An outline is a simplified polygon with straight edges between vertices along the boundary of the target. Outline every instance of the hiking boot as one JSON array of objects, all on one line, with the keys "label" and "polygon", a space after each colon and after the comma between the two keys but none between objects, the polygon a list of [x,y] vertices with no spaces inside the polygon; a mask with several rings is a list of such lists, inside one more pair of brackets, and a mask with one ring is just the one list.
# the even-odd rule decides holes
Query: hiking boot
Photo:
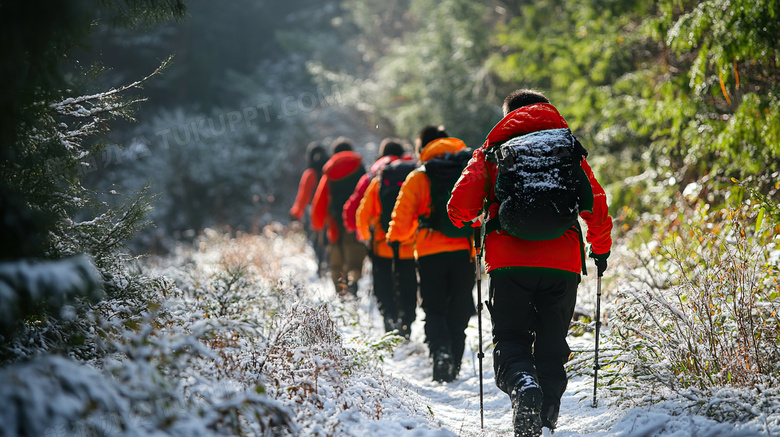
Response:
[{"label": "hiking boot", "polygon": [[433,357],[433,380],[437,382],[450,382],[454,380],[454,375],[455,362],[454,358],[450,352],[446,347],[441,347],[434,352]]},{"label": "hiking boot", "polygon": [[543,406],[541,412],[542,426],[554,431],[556,427],[559,414],[560,406],[558,405],[553,405],[551,406]]},{"label": "hiking boot", "polygon": [[542,435],[542,419],[541,415],[543,395],[540,386],[534,377],[529,373],[524,372],[519,375],[519,379],[510,393],[510,398],[512,403],[513,415],[513,425],[515,437],[536,437]]},{"label": "hiking boot", "polygon": [[409,340],[411,335],[411,331],[410,326],[399,321],[396,329],[398,330],[398,334],[408,340]]},{"label": "hiking boot", "polygon": [[352,298],[357,297],[358,286],[357,282],[350,282],[346,287],[346,291],[345,293],[349,296],[354,297]]}]

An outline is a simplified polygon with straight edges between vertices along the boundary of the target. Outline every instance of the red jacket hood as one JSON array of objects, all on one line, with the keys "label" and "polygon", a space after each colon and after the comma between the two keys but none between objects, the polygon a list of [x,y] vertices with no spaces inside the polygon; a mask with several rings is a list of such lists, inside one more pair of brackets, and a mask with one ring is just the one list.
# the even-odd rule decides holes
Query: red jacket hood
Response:
[{"label": "red jacket hood", "polygon": [[553,105],[545,103],[538,103],[519,108],[509,113],[498,123],[491,130],[482,148],[485,149],[496,143],[501,143],[515,136],[550,129],[566,128],[568,126],[565,120]]},{"label": "red jacket hood", "polygon": [[333,155],[326,163],[323,167],[323,174],[332,180],[337,180],[347,176],[363,165],[361,155],[353,151],[343,151]]}]

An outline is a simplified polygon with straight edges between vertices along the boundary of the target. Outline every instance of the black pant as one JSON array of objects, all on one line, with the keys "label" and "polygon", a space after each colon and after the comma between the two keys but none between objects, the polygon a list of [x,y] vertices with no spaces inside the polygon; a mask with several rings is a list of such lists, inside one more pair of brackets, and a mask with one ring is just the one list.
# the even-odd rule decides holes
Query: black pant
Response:
[{"label": "black pant", "polygon": [[398,259],[396,267],[398,274],[398,289],[396,289],[393,267],[393,259],[374,256],[372,260],[372,269],[374,288],[378,308],[383,317],[408,326],[414,321],[417,302],[417,291],[418,283],[415,259]]},{"label": "black pant", "polygon": [[509,394],[516,382],[518,372],[529,372],[537,376],[543,392],[544,406],[559,405],[567,384],[567,377],[564,365],[571,354],[566,338],[576,302],[577,289],[580,279],[579,274],[551,269],[524,269],[511,272],[503,272],[491,275],[489,292],[490,304],[489,308],[493,321],[494,361],[496,384],[503,391]]},{"label": "black pant", "polygon": [[467,250],[452,252],[447,252],[420,257],[418,261],[420,277],[420,293],[422,300],[421,306],[426,313],[425,330],[431,353],[443,347],[449,348],[459,366],[465,347],[465,333],[470,317],[476,313],[472,293],[475,282],[474,262]]}]

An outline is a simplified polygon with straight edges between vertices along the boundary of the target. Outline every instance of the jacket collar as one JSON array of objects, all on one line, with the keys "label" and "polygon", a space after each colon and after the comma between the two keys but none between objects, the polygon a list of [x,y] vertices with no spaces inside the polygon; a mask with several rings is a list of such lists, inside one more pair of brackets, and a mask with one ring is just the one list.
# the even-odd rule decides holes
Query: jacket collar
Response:
[{"label": "jacket collar", "polygon": [[538,103],[516,109],[508,114],[492,128],[482,148],[486,149],[492,145],[497,143],[501,143],[515,136],[550,129],[566,128],[568,126],[565,120],[553,105],[545,103]]}]

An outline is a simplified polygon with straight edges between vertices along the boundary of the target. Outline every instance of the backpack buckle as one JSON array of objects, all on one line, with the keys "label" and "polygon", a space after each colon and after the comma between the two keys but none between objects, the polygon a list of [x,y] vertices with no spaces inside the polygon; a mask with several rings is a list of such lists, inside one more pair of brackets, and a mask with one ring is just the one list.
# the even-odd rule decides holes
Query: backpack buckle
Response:
[{"label": "backpack buckle", "polygon": [[503,168],[512,171],[515,167],[515,158],[511,151],[504,147],[498,147],[495,153],[496,160],[499,165],[499,168]]}]

